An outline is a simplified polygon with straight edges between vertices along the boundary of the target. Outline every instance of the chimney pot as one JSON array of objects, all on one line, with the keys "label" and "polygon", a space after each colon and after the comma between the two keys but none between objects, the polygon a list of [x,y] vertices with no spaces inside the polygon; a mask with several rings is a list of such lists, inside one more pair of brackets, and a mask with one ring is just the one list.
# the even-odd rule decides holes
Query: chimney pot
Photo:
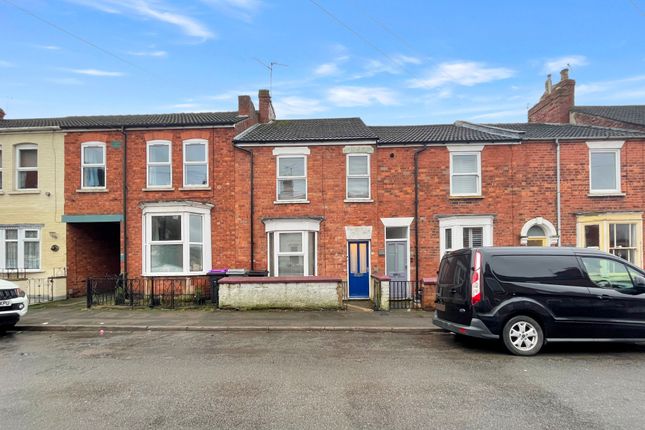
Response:
[{"label": "chimney pot", "polygon": [[545,94],[551,94],[552,90],[552,81],[551,74],[547,74],[547,79],[545,83]]},{"label": "chimney pot", "polygon": [[0,120],[3,120],[6,114],[4,110],[1,107],[0,109]]},{"label": "chimney pot", "polygon": [[569,78],[569,69],[567,68],[560,70],[560,80],[563,81],[568,80]]}]

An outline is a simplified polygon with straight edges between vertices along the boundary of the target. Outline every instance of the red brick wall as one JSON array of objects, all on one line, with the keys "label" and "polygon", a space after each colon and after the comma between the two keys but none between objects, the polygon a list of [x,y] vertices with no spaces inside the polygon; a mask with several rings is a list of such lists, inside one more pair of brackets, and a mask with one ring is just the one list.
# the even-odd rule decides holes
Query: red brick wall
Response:
[{"label": "red brick wall", "polygon": [[544,94],[538,103],[531,108],[528,113],[528,122],[533,123],[569,123],[569,109],[574,106],[575,85],[575,81],[570,79],[565,79],[554,85],[550,94]]},{"label": "red brick wall", "polygon": [[630,129],[639,130],[645,131],[645,126],[641,126],[634,124],[618,121],[597,116],[578,112],[570,112],[571,123],[576,124],[592,125],[596,126],[618,128]]}]

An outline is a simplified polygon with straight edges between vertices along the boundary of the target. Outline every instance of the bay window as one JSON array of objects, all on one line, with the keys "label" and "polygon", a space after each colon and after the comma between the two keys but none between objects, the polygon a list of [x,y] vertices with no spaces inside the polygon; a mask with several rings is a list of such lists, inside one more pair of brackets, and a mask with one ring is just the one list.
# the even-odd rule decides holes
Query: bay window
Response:
[{"label": "bay window", "polygon": [[577,218],[577,246],[581,247],[598,249],[615,255],[642,267],[642,213],[608,213],[604,214],[582,215]]},{"label": "bay window", "polygon": [[81,189],[104,189],[106,186],[106,159],[105,144],[101,142],[88,142],[81,145],[81,164],[82,168],[81,177]]},{"label": "bay window", "polygon": [[313,276],[317,274],[317,248],[318,234],[320,219],[270,219],[264,221],[267,234],[269,271],[271,276]]},{"label": "bay window", "polygon": [[3,187],[3,161],[2,154],[3,156],[2,148],[0,145],[0,191],[2,191]]},{"label": "bay window", "polygon": [[171,145],[171,141],[157,140],[147,142],[147,188],[168,188],[172,187]]},{"label": "bay window", "polygon": [[472,248],[493,245],[493,216],[452,216],[440,218],[440,256],[447,252],[463,248]]},{"label": "bay window", "polygon": [[16,190],[33,190],[38,189],[38,152],[37,145],[33,144],[21,144],[16,147]]},{"label": "bay window", "polygon": [[208,187],[208,157],[207,140],[203,139],[190,139],[183,142],[183,155],[184,167],[183,171],[184,176],[183,183],[184,187]]},{"label": "bay window", "polygon": [[0,227],[0,271],[22,270],[29,271],[39,271],[41,264],[41,249],[40,226],[28,226],[22,225],[16,226],[6,225]]},{"label": "bay window", "polygon": [[144,229],[145,233],[144,254],[144,274],[149,276],[162,275],[178,275],[203,274],[210,269],[210,205],[190,202],[183,202],[170,206],[160,204],[148,204],[144,209]]}]

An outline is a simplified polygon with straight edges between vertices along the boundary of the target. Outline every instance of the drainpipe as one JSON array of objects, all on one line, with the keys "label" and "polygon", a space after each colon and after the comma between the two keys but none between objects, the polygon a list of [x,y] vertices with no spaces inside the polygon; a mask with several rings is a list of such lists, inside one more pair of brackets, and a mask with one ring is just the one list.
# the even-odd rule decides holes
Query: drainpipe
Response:
[{"label": "drainpipe", "polygon": [[123,279],[125,284],[128,275],[128,246],[127,217],[127,190],[128,192],[127,183],[127,141],[128,135],[124,126],[120,131],[123,136],[123,146],[122,169],[122,186],[123,208]]},{"label": "drainpipe", "polygon": [[419,198],[418,169],[418,156],[429,148],[427,144],[421,149],[414,152],[414,185],[415,195],[414,206],[415,216],[414,215],[415,222],[415,278],[418,287],[419,277],[419,209]]},{"label": "drainpipe", "polygon": [[236,148],[250,155],[250,255],[251,263],[250,270],[253,271],[254,269],[254,155],[252,150],[242,148],[236,146]]},{"label": "drainpipe", "polygon": [[557,220],[558,246],[561,246],[561,192],[560,188],[561,180],[561,173],[560,150],[560,143],[559,138],[556,138],[556,200]]}]

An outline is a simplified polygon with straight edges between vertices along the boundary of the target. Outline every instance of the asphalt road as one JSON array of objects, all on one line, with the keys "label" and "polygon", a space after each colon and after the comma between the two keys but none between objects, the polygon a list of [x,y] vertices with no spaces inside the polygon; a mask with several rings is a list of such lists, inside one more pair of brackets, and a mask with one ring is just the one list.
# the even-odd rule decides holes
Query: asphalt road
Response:
[{"label": "asphalt road", "polygon": [[381,333],[271,332],[199,333],[141,332],[127,333],[25,332],[0,336],[0,429],[23,429],[270,428],[282,429],[328,428],[547,429],[645,428],[645,345],[552,345],[536,358],[511,357],[494,345],[460,341],[447,334],[422,335]]}]

